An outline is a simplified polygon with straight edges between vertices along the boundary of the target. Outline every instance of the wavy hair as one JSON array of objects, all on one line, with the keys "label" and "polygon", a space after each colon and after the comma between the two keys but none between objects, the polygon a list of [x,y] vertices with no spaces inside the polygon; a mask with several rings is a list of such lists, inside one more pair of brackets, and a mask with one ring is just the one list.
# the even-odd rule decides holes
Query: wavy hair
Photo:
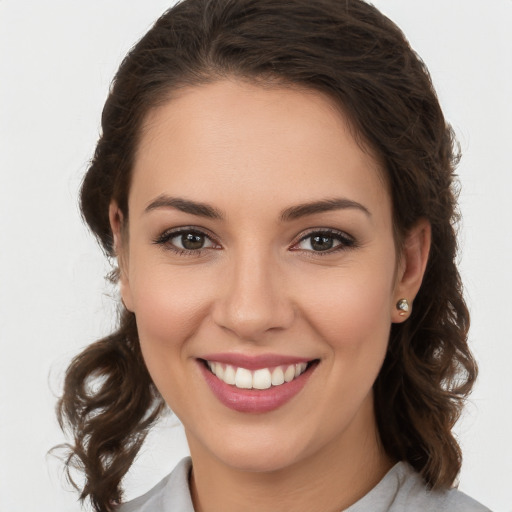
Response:
[{"label": "wavy hair", "polygon": [[[425,276],[409,321],[392,325],[387,355],[374,386],[376,419],[383,447],[391,458],[409,462],[431,487],[450,487],[461,467],[461,451],[451,431],[478,372],[467,344],[469,317],[456,264],[457,189],[454,171],[459,155],[451,128],[445,120],[427,70],[398,27],[375,8],[361,0],[184,0],[167,11],[125,57],[114,79],[102,114],[102,132],[80,192],[83,217],[107,254],[115,257],[108,213],[110,201],[116,200],[126,220],[132,166],[142,124],[149,110],[170,99],[175,90],[231,77],[260,83],[299,86],[319,91],[333,98],[347,116],[358,140],[382,161],[392,197],[393,220],[397,246],[419,218],[428,219],[432,228],[432,244]],[[97,512],[111,512],[122,499],[121,481],[133,461],[149,429],[165,406],[146,369],[140,350],[134,314],[124,310],[117,331],[79,353],[68,368],[57,412],[62,427],[73,432],[66,468],[79,467],[86,476],[80,499],[89,498]]]}]

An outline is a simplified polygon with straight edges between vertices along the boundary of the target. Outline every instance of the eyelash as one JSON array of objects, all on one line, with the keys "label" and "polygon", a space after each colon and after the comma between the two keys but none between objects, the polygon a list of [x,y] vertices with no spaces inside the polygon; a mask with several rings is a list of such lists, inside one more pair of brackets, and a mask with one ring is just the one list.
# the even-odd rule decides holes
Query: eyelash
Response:
[{"label": "eyelash", "polygon": [[318,229],[318,228],[310,231],[301,237],[299,241],[291,247],[295,247],[304,241],[312,238],[316,235],[335,240],[339,242],[339,244],[325,251],[316,251],[297,248],[291,250],[298,251],[303,251],[315,256],[326,256],[338,252],[358,247],[356,241],[353,237],[342,231],[326,228]]},{"label": "eyelash", "polygon": [[188,234],[201,236],[210,241],[215,246],[220,246],[213,236],[203,230],[193,227],[182,227],[180,228],[168,230],[164,232],[152,241],[157,245],[163,246],[166,249],[171,251],[180,256],[198,256],[202,255],[204,251],[212,247],[205,247],[193,250],[178,247],[171,243],[171,239]]},{"label": "eyelash", "polygon": [[[213,236],[201,229],[193,227],[184,227],[165,231],[152,241],[154,244],[162,246],[180,256],[199,256],[209,249],[219,249],[220,245]],[[356,248],[357,244],[355,239],[346,233],[337,230],[326,228],[321,229],[313,229],[299,239],[298,242],[294,243],[290,249],[294,251],[299,251],[307,253],[311,256],[325,256],[340,251]],[[203,247],[196,249],[190,249],[180,248],[171,243],[171,239],[188,234],[204,237],[212,243],[214,247]],[[296,248],[299,244],[315,236],[321,236],[338,241],[338,245],[324,251],[318,251]]]}]

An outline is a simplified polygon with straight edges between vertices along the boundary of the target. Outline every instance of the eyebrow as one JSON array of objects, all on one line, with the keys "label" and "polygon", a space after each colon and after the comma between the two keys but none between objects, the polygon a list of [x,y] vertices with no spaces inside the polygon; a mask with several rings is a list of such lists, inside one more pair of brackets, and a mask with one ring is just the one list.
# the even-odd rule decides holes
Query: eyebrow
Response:
[{"label": "eyebrow", "polygon": [[182,198],[172,197],[165,195],[160,195],[145,208],[145,213],[161,208],[173,208],[183,212],[202,217],[214,219],[222,219],[223,217],[222,213],[215,208],[207,204],[188,200]]},{"label": "eyebrow", "polygon": [[355,201],[345,198],[332,198],[294,206],[286,209],[281,214],[281,220],[286,222],[287,221],[295,220],[302,217],[315,214],[342,209],[356,209],[361,211],[371,218],[371,212],[363,205]]},{"label": "eyebrow", "polygon": [[[355,201],[345,198],[332,198],[293,206],[285,209],[281,212],[280,219],[283,222],[287,222],[311,215],[331,211],[343,209],[356,209],[361,211],[371,218],[371,212],[363,205]],[[183,212],[202,217],[213,219],[222,220],[224,216],[221,211],[208,204],[189,200],[182,198],[160,195],[147,206],[144,211],[146,213],[156,209],[165,208],[173,208]]]}]

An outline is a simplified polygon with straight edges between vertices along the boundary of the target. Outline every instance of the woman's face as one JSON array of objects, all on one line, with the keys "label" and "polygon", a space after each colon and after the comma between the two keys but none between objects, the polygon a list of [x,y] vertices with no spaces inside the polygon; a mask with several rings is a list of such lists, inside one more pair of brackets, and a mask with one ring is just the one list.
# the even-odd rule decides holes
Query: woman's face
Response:
[{"label": "woman's face", "polygon": [[113,204],[110,215],[121,254],[121,293],[126,306],[135,313],[142,350],[149,371],[162,396],[184,424],[193,457],[209,457],[235,468],[262,471],[278,469],[342,447],[353,450],[375,433],[372,387],[385,356],[391,322],[401,320],[395,307],[397,300],[411,292],[404,283],[405,267],[398,262],[393,236],[390,194],[377,161],[356,143],[342,114],[321,93],[287,88],[267,88],[234,81],[223,81],[187,89],[148,115],[135,163],[129,201],[128,233],[120,243],[119,219]]}]

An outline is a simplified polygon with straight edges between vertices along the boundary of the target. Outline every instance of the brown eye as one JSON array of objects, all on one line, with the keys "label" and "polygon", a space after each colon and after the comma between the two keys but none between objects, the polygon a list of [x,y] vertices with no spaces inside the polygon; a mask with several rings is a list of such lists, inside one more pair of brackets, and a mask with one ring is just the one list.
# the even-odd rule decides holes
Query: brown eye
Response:
[{"label": "brown eye", "polygon": [[197,231],[193,229],[177,229],[173,230],[167,231],[154,240],[154,243],[162,246],[167,249],[172,250],[181,254],[190,253],[194,253],[199,254],[203,249],[218,248],[220,247],[206,234],[201,231]]},{"label": "brown eye", "polygon": [[319,253],[326,252],[334,252],[338,250],[349,248],[355,246],[355,240],[348,235],[342,232],[327,230],[329,231],[319,231],[311,233],[301,239],[294,249]]},{"label": "brown eye", "polygon": [[174,237],[180,239],[181,247],[187,250],[197,250],[202,249],[205,243],[205,238],[206,238],[203,234],[195,233],[184,233],[178,237]]},{"label": "brown eye", "polygon": [[315,251],[325,251],[331,249],[334,245],[334,239],[330,236],[320,235],[316,235],[311,237],[310,242],[311,248]]}]

